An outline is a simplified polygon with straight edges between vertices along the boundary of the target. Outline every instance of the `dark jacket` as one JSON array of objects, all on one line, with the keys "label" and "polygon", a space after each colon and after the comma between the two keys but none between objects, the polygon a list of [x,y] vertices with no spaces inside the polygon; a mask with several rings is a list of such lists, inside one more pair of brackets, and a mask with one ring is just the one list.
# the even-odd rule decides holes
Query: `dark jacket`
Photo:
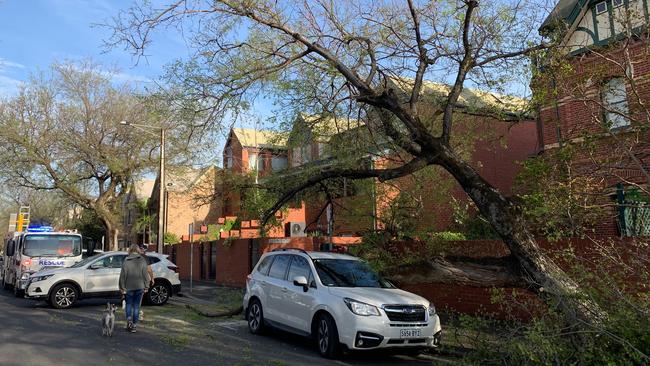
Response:
[{"label": "dark jacket", "polygon": [[149,284],[149,277],[147,271],[147,262],[139,253],[132,253],[123,262],[119,280],[119,287],[121,291],[129,291],[147,289]]}]

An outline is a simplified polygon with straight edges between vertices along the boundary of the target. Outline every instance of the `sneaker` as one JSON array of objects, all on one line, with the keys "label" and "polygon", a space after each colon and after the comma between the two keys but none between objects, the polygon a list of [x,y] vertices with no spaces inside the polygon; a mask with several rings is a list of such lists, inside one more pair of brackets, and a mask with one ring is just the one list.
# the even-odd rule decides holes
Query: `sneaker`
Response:
[{"label": "sneaker", "polygon": [[130,330],[134,329],[134,325],[132,321],[128,320],[130,321],[127,321],[127,322],[126,330],[128,331],[132,331]]},{"label": "sneaker", "polygon": [[131,334],[132,333],[136,333],[136,326],[134,323],[130,329]]}]

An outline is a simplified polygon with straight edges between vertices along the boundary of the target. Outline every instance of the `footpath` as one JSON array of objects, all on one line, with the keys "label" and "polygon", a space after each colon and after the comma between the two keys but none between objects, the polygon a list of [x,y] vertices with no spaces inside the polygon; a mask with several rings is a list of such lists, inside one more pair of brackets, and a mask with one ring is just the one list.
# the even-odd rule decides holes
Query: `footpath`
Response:
[{"label": "footpath", "polygon": [[189,280],[181,280],[181,293],[171,298],[170,302],[175,304],[184,306],[206,317],[212,317],[233,316],[241,313],[242,309],[241,301],[244,289],[218,286],[214,282],[204,281],[192,281],[191,288]]}]

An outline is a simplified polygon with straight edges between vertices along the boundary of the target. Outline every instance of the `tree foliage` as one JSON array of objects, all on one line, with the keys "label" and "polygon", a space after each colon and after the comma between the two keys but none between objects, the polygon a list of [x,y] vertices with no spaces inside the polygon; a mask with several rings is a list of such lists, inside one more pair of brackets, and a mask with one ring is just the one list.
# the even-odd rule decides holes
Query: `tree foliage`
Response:
[{"label": "tree foliage", "polygon": [[118,85],[111,80],[111,75],[92,62],[87,61],[79,63],[59,63],[53,65],[49,73],[36,76],[22,88],[17,96],[0,104],[0,152],[3,174],[17,185],[35,190],[57,192],[73,203],[85,209],[93,211],[106,227],[109,247],[115,249],[121,202],[135,173],[147,168],[153,161],[156,137],[120,125],[120,121],[135,121],[156,126],[160,121],[154,112],[155,108],[147,103],[131,85]]}]

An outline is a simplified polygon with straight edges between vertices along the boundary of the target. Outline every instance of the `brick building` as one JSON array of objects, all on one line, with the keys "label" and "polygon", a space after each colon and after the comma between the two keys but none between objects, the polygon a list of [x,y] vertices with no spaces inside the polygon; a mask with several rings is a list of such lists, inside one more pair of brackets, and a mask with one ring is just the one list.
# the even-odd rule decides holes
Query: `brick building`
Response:
[{"label": "brick building", "polygon": [[595,234],[617,236],[650,235],[650,209],[647,205],[650,164],[650,132],[649,128],[650,106],[650,44],[648,40],[647,26],[650,14],[646,0],[614,0],[583,2],[575,0],[561,0],[539,30],[544,34],[557,33],[561,39],[559,54],[539,60],[539,73],[533,82],[533,89],[542,102],[539,112],[538,138],[546,156],[550,158],[567,151],[571,154],[570,177],[589,176],[598,184],[597,196],[593,203],[604,208],[602,218],[594,228]]},{"label": "brick building", "polygon": [[[164,232],[173,234],[180,239],[188,235],[189,226],[192,222],[196,234],[201,234],[201,229],[209,223],[215,223],[222,213],[221,201],[215,198],[217,191],[217,182],[219,170],[215,165],[204,168],[198,168],[174,166],[166,168],[166,185],[164,195]],[[149,200],[149,210],[157,214],[159,198],[159,180],[156,179]],[[155,217],[152,224],[152,232],[157,233],[158,221]]]},{"label": "brick building", "polygon": [[151,194],[155,181],[152,179],[137,179],[130,186],[129,191],[122,201],[122,227],[119,234],[118,245],[121,248],[127,247],[131,244],[136,243],[149,243],[148,233],[150,231],[145,228],[139,228],[137,223],[147,209],[147,201]]},{"label": "brick building", "polygon": [[[403,228],[405,224],[416,223],[412,229],[434,231],[450,230],[455,209],[463,210],[470,200],[455,180],[440,168],[432,166],[410,176],[383,183],[374,180],[356,181],[341,179],[328,186],[334,186],[329,195],[321,193],[310,199],[305,208],[307,231],[325,233],[331,230],[334,236],[357,235],[364,231],[394,227]],[[485,179],[508,196],[512,194],[512,187],[521,162],[539,151],[535,121],[520,111],[526,102],[520,99],[465,88],[460,98],[454,126],[458,141],[454,142],[456,150],[468,160]],[[354,120],[332,116],[303,116],[298,117],[289,136],[289,164],[291,168],[310,168],[330,164],[334,159],[339,163],[348,159],[352,162],[362,156],[366,157],[368,166],[380,167],[407,161],[409,157],[401,157],[394,153],[388,144],[372,134],[364,123]],[[436,98],[446,95],[448,86],[425,81],[423,90],[425,103],[420,107],[424,118],[429,114],[433,115]],[[393,87],[402,89],[408,81],[398,80]]]}]

